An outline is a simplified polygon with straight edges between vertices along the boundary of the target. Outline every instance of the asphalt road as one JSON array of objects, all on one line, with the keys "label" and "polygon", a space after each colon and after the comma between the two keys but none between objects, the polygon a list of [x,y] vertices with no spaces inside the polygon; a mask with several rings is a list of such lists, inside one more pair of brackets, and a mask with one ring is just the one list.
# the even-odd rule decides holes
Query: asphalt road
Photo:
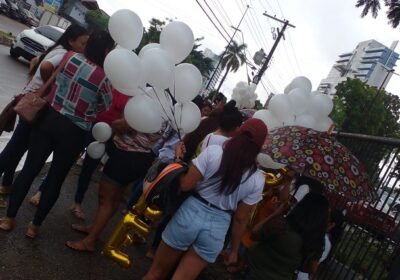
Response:
[{"label": "asphalt road", "polygon": [[3,15],[0,15],[0,30],[5,32],[10,33],[10,32],[15,36],[23,30],[26,29],[31,28],[21,23],[14,20]]}]

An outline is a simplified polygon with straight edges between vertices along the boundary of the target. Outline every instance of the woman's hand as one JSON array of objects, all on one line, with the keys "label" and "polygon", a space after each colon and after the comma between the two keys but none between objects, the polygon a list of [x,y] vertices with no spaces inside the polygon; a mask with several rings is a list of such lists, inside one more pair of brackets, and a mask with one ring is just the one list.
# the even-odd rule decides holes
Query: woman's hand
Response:
[{"label": "woman's hand", "polygon": [[184,155],[186,152],[186,148],[184,143],[183,142],[179,142],[176,147],[175,152],[175,159],[178,160],[182,160],[184,156]]}]

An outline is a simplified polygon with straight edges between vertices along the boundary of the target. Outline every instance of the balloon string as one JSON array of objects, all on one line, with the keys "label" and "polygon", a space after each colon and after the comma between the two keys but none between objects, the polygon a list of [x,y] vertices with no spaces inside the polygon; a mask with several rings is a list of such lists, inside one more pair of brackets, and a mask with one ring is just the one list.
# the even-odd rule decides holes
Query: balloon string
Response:
[{"label": "balloon string", "polygon": [[[157,99],[160,104],[160,105],[166,116],[168,121],[172,124],[172,123],[176,123],[175,124],[177,128],[178,137],[181,142],[182,140],[182,138],[180,133],[179,130],[175,115],[175,113],[172,107],[172,106],[169,108],[174,119],[174,121],[171,120],[168,113],[167,112],[162,103],[154,87],[150,85],[154,92]],[[164,93],[168,99],[168,97],[167,94],[164,89]],[[150,97],[147,93],[147,92],[144,91],[146,95],[147,95]]]}]

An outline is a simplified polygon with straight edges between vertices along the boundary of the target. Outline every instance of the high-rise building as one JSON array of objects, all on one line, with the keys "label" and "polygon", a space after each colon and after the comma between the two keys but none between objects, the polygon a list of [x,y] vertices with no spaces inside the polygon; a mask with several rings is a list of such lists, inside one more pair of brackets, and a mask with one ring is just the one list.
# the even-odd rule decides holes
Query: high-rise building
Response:
[{"label": "high-rise building", "polygon": [[318,87],[318,91],[331,95],[334,95],[336,92],[335,88],[339,83],[344,81],[348,78],[357,78],[366,83],[367,85],[379,88],[385,88],[389,81],[392,75],[392,71],[396,65],[396,63],[399,58],[399,54],[394,51],[399,41],[393,42],[390,48],[389,48],[375,40],[370,40],[359,43],[353,51],[341,54],[329,73],[327,78],[323,79]]},{"label": "high-rise building", "polygon": [[[203,51],[203,55],[206,57],[211,59],[212,61],[213,70],[211,71],[210,71],[209,75],[203,75],[203,84],[202,89],[203,87],[203,92],[206,92],[206,94],[217,86],[217,83],[221,75],[222,69],[221,71],[221,66],[218,66],[218,70],[217,67],[220,57],[209,49],[205,48]],[[210,85],[207,87],[208,83]],[[212,79],[211,81],[210,83],[210,79]]]}]

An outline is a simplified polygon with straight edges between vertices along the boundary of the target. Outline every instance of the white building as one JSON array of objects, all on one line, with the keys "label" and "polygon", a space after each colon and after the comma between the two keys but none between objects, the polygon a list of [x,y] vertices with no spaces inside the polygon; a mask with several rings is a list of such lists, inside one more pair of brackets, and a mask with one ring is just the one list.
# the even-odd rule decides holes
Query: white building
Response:
[{"label": "white building", "polygon": [[[203,78],[203,87],[201,88],[206,89],[206,87],[209,91],[213,90],[217,85],[217,83],[221,75],[222,70],[220,65],[217,70],[216,68],[219,62],[220,57],[209,49],[207,48],[203,50],[203,54],[204,56],[211,59],[213,65],[213,69],[208,76],[204,75]],[[207,88],[208,83],[209,85]],[[212,79],[211,81],[209,80]]]},{"label": "white building", "polygon": [[399,54],[394,51],[398,43],[398,40],[393,42],[390,48],[389,48],[374,40],[370,40],[359,43],[354,51],[341,54],[329,73],[327,78],[322,80],[317,90],[330,95],[334,95],[336,92],[335,88],[339,83],[344,81],[348,78],[357,78],[369,85],[378,88],[385,88],[389,81],[392,75],[391,71],[396,65],[396,63],[399,58]]}]

